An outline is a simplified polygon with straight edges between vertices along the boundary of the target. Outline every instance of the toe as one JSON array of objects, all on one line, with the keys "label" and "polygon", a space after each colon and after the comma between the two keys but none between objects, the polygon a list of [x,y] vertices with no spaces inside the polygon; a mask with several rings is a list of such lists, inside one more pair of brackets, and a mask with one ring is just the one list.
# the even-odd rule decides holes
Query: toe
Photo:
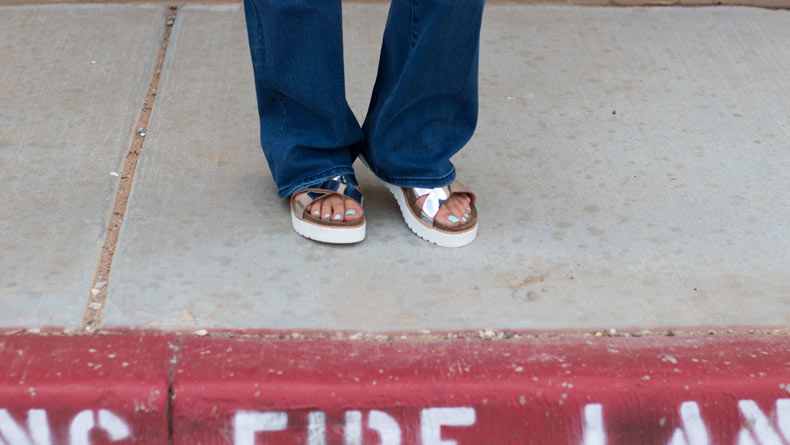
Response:
[{"label": "toe", "polygon": [[360,219],[362,216],[362,210],[361,206],[357,202],[352,199],[344,199],[344,221],[354,221]]},{"label": "toe", "polygon": [[311,203],[306,209],[312,217],[319,218],[321,217],[321,204],[319,203]]},{"label": "toe", "polygon": [[452,197],[458,205],[465,213],[469,213],[471,209],[471,195],[464,193],[459,193],[452,196]]},{"label": "toe", "polygon": [[332,216],[332,205],[331,198],[326,198],[321,200],[321,205],[320,218],[327,221],[330,221]]},{"label": "toe", "polygon": [[441,222],[450,227],[455,227],[460,226],[468,222],[471,216],[467,206],[470,202],[467,195],[452,195],[444,205],[440,212],[441,216],[445,219],[440,219]]},{"label": "toe", "polygon": [[472,210],[472,200],[470,195],[466,194],[458,194],[459,198],[457,202],[458,204],[459,210],[463,216],[467,218],[467,219],[471,218]]},{"label": "toe", "polygon": [[461,217],[456,215],[449,209],[447,205],[443,205],[439,210],[435,218],[438,221],[442,224],[449,227],[455,227],[460,225],[463,223]]},{"label": "toe", "polygon": [[463,198],[460,203],[460,211],[464,218],[468,220],[472,218],[471,199],[468,195],[463,195],[462,194]]},{"label": "toe", "polygon": [[448,200],[447,205],[449,211],[454,215],[459,218],[468,217],[468,212],[466,211],[466,207],[462,199],[456,198]]},{"label": "toe", "polygon": [[334,222],[343,222],[343,217],[345,210],[345,206],[343,201],[340,197],[334,196],[330,198],[332,206],[331,215],[331,220]]}]

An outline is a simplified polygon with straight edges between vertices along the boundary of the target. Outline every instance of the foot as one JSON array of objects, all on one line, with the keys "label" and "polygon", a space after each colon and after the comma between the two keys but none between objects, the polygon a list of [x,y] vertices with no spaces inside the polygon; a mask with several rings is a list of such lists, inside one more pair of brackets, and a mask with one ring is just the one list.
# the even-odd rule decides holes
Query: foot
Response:
[{"label": "foot", "polygon": [[333,195],[312,203],[306,209],[309,214],[315,218],[333,222],[348,222],[360,219],[363,215],[363,210],[360,204],[354,200],[349,198],[345,198],[338,195]]},{"label": "foot", "polygon": [[473,242],[476,236],[478,227],[477,211],[475,204],[475,194],[467,189],[457,180],[447,186],[432,189],[412,188],[404,188],[389,184],[386,185],[396,198],[402,215],[409,228],[422,239],[443,247],[460,247],[465,246]]},{"label": "foot", "polygon": [[[471,216],[471,197],[465,193],[454,193],[440,206],[439,210],[434,219],[445,226],[453,228],[458,227],[466,223]],[[422,208],[424,202],[428,195],[423,195],[416,200],[416,204],[418,208]]]}]

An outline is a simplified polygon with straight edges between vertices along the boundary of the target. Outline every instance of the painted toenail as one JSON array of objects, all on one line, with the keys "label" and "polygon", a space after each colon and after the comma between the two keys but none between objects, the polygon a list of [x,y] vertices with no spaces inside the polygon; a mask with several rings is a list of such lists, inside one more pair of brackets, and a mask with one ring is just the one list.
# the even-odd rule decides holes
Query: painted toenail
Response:
[{"label": "painted toenail", "polygon": [[329,218],[331,215],[328,213],[327,213],[323,215],[323,218]]},{"label": "painted toenail", "polygon": [[462,220],[463,222],[467,222],[468,218],[467,220],[467,217],[463,217]]},{"label": "painted toenail", "polygon": [[339,214],[335,214],[333,218],[335,220],[339,220],[343,217]]},{"label": "painted toenail", "polygon": [[345,215],[356,215],[356,211],[353,209],[348,209],[350,210],[346,210]]},{"label": "painted toenail", "polygon": [[316,210],[312,213],[317,216],[320,215],[320,211],[318,210]]},{"label": "painted toenail", "polygon": [[449,215],[448,218],[449,221],[453,223],[456,223],[460,221],[458,218],[453,215]]},{"label": "painted toenail", "polygon": [[465,220],[467,217],[468,219],[470,215],[465,213],[464,216]]},{"label": "painted toenail", "polygon": [[467,211],[471,211],[471,208],[469,207],[466,208]]}]

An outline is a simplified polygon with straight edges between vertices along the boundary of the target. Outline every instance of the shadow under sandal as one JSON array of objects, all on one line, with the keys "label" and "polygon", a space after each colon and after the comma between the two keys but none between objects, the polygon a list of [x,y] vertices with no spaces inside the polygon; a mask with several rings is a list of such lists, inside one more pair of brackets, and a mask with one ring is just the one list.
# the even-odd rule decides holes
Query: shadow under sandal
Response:
[{"label": "shadow under sandal", "polygon": [[[430,189],[424,188],[407,188],[386,184],[397,200],[404,219],[411,230],[423,239],[443,247],[461,247],[469,244],[475,239],[478,225],[477,211],[475,206],[476,196],[456,180],[448,186]],[[461,193],[469,195],[471,199],[469,218],[464,224],[456,227],[447,227],[434,219],[441,206],[453,193]],[[416,204],[416,200],[424,195],[428,195],[421,209]]]},{"label": "shadow under sandal", "polygon": [[361,191],[354,175],[341,175],[310,186],[291,195],[290,203],[293,229],[299,234],[307,238],[322,242],[338,244],[347,244],[360,242],[365,238],[366,228],[365,214],[357,220],[339,222],[327,221],[310,215],[306,210],[312,203],[321,201],[332,195],[339,195],[343,197],[352,199],[361,205],[363,200]]}]

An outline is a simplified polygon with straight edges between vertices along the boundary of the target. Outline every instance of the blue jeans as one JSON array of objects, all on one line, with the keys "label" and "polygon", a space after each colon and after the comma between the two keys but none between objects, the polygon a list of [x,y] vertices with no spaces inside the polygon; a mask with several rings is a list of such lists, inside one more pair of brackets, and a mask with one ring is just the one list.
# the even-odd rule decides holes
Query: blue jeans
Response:
[{"label": "blue jeans", "polygon": [[368,113],[361,128],[347,103],[345,94],[342,37],[341,0],[243,0],[254,73],[260,121],[261,144],[281,197],[285,197],[312,184],[337,175],[353,173],[352,162],[361,155],[376,176],[388,183],[404,187],[434,188],[447,185],[455,179],[455,170],[450,158],[470,140],[477,122],[479,40],[484,0],[393,0],[385,29],[377,76]]}]

